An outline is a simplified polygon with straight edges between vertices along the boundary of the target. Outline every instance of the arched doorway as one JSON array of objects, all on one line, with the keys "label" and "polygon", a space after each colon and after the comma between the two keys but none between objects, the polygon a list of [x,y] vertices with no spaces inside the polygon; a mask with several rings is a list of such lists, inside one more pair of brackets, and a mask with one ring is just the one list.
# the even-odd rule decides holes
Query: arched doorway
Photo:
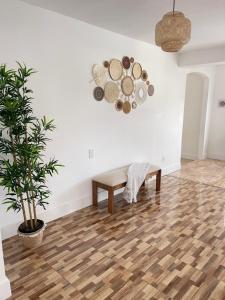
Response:
[{"label": "arched doorway", "polygon": [[194,73],[196,72],[187,74],[186,87],[185,99],[184,112],[183,127],[182,142],[182,146],[181,157],[187,159],[191,159],[193,160],[206,158],[207,138],[207,130],[206,126],[207,112],[208,102],[209,78],[205,75],[201,73]]}]

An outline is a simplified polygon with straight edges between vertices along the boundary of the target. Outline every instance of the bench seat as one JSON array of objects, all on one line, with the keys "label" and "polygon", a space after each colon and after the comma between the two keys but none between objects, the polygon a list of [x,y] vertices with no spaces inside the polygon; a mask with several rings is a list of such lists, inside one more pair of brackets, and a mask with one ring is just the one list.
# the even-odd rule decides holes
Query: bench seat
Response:
[{"label": "bench seat", "polygon": [[127,174],[129,166],[125,166],[108,172],[103,173],[93,178],[96,182],[99,182],[106,185],[111,186],[115,186],[119,184],[127,181]]},{"label": "bench seat", "polygon": [[[121,188],[125,187],[127,182],[128,177],[127,176],[129,166],[130,165],[119,168],[106,172],[94,177],[92,181],[93,206],[98,206],[98,188],[100,188],[104,189],[108,191],[108,209],[109,213],[113,213],[114,207],[114,191]],[[152,177],[152,176],[156,176],[156,191],[160,191],[161,179],[161,170],[158,166],[151,165],[150,169],[145,179],[146,180]]]}]

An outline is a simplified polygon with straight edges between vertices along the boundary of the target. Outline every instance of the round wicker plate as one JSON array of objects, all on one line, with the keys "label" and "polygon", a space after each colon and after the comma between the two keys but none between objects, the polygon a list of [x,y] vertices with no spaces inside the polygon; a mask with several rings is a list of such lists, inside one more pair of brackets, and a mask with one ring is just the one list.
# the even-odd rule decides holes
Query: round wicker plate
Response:
[{"label": "round wicker plate", "polygon": [[148,88],[148,95],[151,96],[154,94],[154,86],[153,85],[149,85]]},{"label": "round wicker plate", "polygon": [[139,82],[138,84],[137,82],[135,94],[136,101],[139,105],[140,104],[144,103],[147,98],[147,87],[145,83],[141,82]]},{"label": "round wicker plate", "polygon": [[147,71],[143,70],[141,76],[142,80],[145,81],[148,79],[148,75]]},{"label": "round wicker plate", "polygon": [[117,102],[116,100],[115,107],[117,111],[121,111],[123,108],[123,101],[119,100]]},{"label": "round wicker plate", "polygon": [[105,86],[104,90],[105,94],[105,98],[107,102],[111,103],[115,102],[118,98],[119,94],[119,89],[116,83],[110,81],[106,83]]},{"label": "round wicker plate", "polygon": [[134,63],[132,70],[132,74],[134,78],[134,79],[138,80],[136,79],[140,79],[142,72],[142,68],[140,64],[136,62],[137,63]]},{"label": "round wicker plate", "polygon": [[129,96],[133,93],[134,89],[134,84],[132,78],[130,76],[126,76],[122,79],[121,84],[121,88],[124,95]]},{"label": "round wicker plate", "polygon": [[110,61],[109,68],[109,74],[112,79],[113,80],[115,81],[120,79],[122,77],[123,73],[123,68],[121,62],[117,59],[113,59]]},{"label": "round wicker plate", "polygon": [[104,96],[104,90],[100,87],[98,86],[97,88],[96,86],[93,92],[93,93],[95,100],[99,101],[103,100]]},{"label": "round wicker plate", "polygon": [[97,86],[99,86],[103,88],[106,83],[108,79],[108,73],[106,67],[105,69],[103,65],[100,65],[94,64],[92,68],[92,75],[95,82]]},{"label": "round wicker plate", "polygon": [[136,109],[137,107],[137,103],[138,102],[134,101],[132,103],[132,109]]},{"label": "round wicker plate", "polygon": [[131,105],[129,101],[125,101],[123,104],[123,112],[127,114],[131,111]]},{"label": "round wicker plate", "polygon": [[124,56],[122,60],[122,64],[124,68],[125,69],[129,69],[130,67],[130,60],[128,56]]}]

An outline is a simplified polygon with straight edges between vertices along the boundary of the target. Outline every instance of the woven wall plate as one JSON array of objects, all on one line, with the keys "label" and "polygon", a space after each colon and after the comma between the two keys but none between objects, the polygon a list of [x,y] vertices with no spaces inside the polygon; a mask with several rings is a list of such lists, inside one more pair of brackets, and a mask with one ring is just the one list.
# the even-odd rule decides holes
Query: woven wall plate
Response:
[{"label": "woven wall plate", "polygon": [[104,61],[103,64],[105,68],[108,68],[109,66],[109,62],[108,61]]},{"label": "woven wall plate", "polygon": [[124,95],[129,96],[133,93],[134,89],[134,84],[132,78],[130,76],[126,76],[122,79],[121,84],[121,88]]},{"label": "woven wall plate", "polygon": [[132,74],[134,78],[134,79],[138,80],[136,79],[140,79],[142,72],[142,68],[140,64],[136,62],[137,63],[134,63],[132,70]]},{"label": "woven wall plate", "polygon": [[97,88],[96,86],[93,92],[93,93],[95,100],[99,101],[103,100],[104,96],[104,90],[100,87],[98,86]]},{"label": "woven wall plate", "polygon": [[96,84],[97,85],[103,88],[106,83],[108,79],[108,73],[106,68],[103,67],[105,66],[94,64],[92,68],[92,75],[94,80]]},{"label": "woven wall plate", "polygon": [[143,70],[141,76],[142,80],[145,81],[148,79],[148,75],[147,71]]},{"label": "woven wall plate", "polygon": [[124,56],[122,60],[122,64],[124,68],[125,69],[129,69],[130,67],[130,60],[128,56]]},{"label": "woven wall plate", "polygon": [[131,105],[129,101],[125,101],[123,104],[123,112],[127,114],[130,113],[131,109]]},{"label": "woven wall plate", "polygon": [[105,98],[107,102],[111,103],[115,102],[118,98],[119,94],[119,89],[116,83],[110,81],[106,83],[105,86],[104,90],[105,94]]},{"label": "woven wall plate", "polygon": [[151,96],[154,94],[154,86],[153,85],[149,85],[148,88],[148,95]]},{"label": "woven wall plate", "polygon": [[109,68],[109,74],[112,79],[113,80],[115,81],[120,79],[121,78],[123,74],[123,70],[122,63],[117,59],[113,59],[110,61]]},{"label": "woven wall plate", "polygon": [[132,109],[136,109],[137,107],[137,103],[138,102],[134,101],[132,103]]},{"label": "woven wall plate", "polygon": [[121,111],[123,108],[123,101],[119,100],[117,102],[116,100],[115,107],[117,111]]},{"label": "woven wall plate", "polygon": [[140,104],[144,103],[146,101],[147,97],[147,87],[145,83],[141,82],[139,82],[138,84],[137,82],[135,93],[135,98],[137,103]]}]

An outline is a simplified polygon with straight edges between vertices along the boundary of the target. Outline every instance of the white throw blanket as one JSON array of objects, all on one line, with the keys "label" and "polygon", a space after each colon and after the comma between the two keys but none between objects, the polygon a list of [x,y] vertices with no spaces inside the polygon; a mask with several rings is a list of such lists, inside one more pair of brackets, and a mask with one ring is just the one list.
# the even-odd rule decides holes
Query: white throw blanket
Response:
[{"label": "white throw blanket", "polygon": [[124,191],[123,196],[127,201],[128,203],[137,202],[137,194],[146,177],[146,176],[148,173],[150,168],[150,164],[148,163],[135,163],[131,165],[130,164],[128,171],[128,177],[127,184]]}]

